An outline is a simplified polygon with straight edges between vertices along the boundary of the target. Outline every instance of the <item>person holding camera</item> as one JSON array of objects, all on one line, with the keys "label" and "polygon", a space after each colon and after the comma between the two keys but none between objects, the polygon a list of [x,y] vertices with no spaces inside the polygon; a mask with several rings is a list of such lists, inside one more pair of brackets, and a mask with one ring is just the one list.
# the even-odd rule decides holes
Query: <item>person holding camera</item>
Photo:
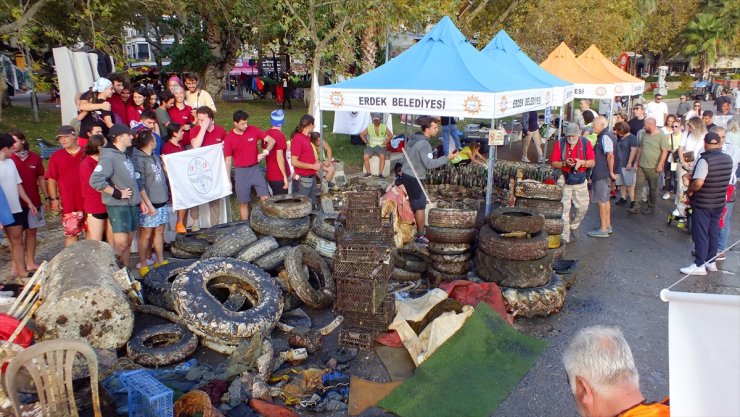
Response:
[{"label": "person holding camera", "polygon": [[[595,154],[591,143],[581,134],[581,130],[577,124],[572,122],[565,129],[566,140],[557,141],[554,145],[551,160],[551,167],[561,170],[562,174],[557,183],[563,187],[563,195],[562,199],[564,228],[561,237],[561,242],[565,244],[569,243],[571,236],[571,232],[575,233],[585,216],[589,203],[589,194],[587,180],[590,170],[595,164]],[[571,207],[575,208],[575,212],[571,221]]]}]

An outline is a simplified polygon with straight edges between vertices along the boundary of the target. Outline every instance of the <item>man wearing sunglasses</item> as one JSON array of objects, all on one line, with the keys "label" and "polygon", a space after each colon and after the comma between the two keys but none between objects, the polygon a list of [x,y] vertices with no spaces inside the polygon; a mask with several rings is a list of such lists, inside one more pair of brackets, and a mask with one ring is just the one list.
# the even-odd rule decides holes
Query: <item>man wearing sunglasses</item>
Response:
[{"label": "man wearing sunglasses", "polygon": [[655,119],[657,124],[658,129],[664,127],[664,122],[668,113],[668,108],[665,102],[663,102],[663,98],[661,94],[657,93],[659,94],[655,94],[655,98],[653,102],[648,103],[645,108],[646,113],[646,117]]},{"label": "man wearing sunglasses", "polygon": [[641,104],[637,104],[632,108],[633,114],[633,118],[628,121],[628,124],[630,128],[630,133],[637,137],[640,130],[644,129],[645,113],[644,108]]}]

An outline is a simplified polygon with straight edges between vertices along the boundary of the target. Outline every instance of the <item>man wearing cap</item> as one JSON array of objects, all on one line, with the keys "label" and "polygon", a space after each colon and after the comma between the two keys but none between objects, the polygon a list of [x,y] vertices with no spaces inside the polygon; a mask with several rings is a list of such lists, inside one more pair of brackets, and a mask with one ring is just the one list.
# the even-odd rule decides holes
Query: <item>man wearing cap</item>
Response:
[{"label": "man wearing cap", "polygon": [[381,123],[381,115],[377,114],[373,114],[372,119],[372,123],[360,133],[360,138],[366,145],[364,152],[364,163],[365,171],[364,177],[371,177],[371,171],[369,161],[372,156],[377,155],[379,158],[379,178],[383,178],[383,173],[387,151],[386,146],[388,142],[392,137],[392,131],[383,123]]},{"label": "man wearing cap", "polygon": [[[639,145],[636,158],[639,161],[636,167],[636,190],[639,194],[635,199],[635,205],[627,211],[633,214],[653,214],[656,205],[658,196],[658,180],[664,168],[665,161],[671,149],[667,138],[661,129],[657,127],[655,119],[649,117],[645,119],[644,133],[639,140]],[[647,182],[649,191],[647,202],[647,207],[641,208],[640,206],[643,199],[644,187]]]},{"label": "man wearing cap", "polygon": [[647,118],[651,118],[655,119],[658,128],[663,128],[665,121],[665,119],[669,112],[667,106],[665,102],[663,102],[663,98],[661,94],[657,93],[653,101],[647,104],[645,108]]},{"label": "man wearing cap", "polygon": [[125,266],[129,266],[130,254],[130,248],[134,233],[138,229],[140,211],[147,215],[147,206],[142,203],[137,182],[137,175],[133,161],[125,151],[132,144],[132,131],[127,125],[117,124],[110,129],[109,137],[111,146],[100,149],[100,156],[98,162],[89,180],[90,186],[101,192],[103,203],[106,207],[113,234],[112,246],[121,259]]},{"label": "man wearing cap", "polygon": [[58,213],[61,209],[65,240],[65,247],[77,242],[79,235],[83,231],[84,221],[84,213],[82,191],[79,175],[79,167],[85,156],[84,150],[78,144],[75,129],[67,124],[58,128],[56,137],[63,148],[53,153],[49,160],[45,176],[47,180],[47,196],[51,203],[51,212]]},{"label": "man wearing cap", "polygon": [[287,194],[290,182],[290,176],[291,174],[287,156],[287,141],[281,129],[285,121],[283,110],[274,110],[270,116],[271,128],[265,132],[268,136],[274,138],[275,144],[272,149],[265,158],[266,164],[266,176],[267,182],[273,195]]},{"label": "man wearing cap", "polygon": [[706,275],[708,271],[717,271],[716,263],[713,259],[717,253],[720,230],[720,218],[726,203],[727,189],[734,166],[731,156],[722,152],[722,140],[719,134],[715,132],[708,132],[704,138],[704,146],[705,150],[695,165],[691,183],[688,188],[687,193],[692,202],[693,211],[692,216],[692,237],[695,247],[695,259],[693,264],[680,270],[682,274],[697,275]]},{"label": "man wearing cap", "polygon": [[[562,199],[564,228],[561,237],[561,242],[565,244],[570,243],[571,232],[575,233],[584,217],[589,206],[589,195],[587,181],[588,169],[595,166],[595,154],[591,143],[581,135],[581,130],[576,123],[569,123],[565,131],[566,139],[558,141],[554,144],[551,160],[551,166],[556,169],[560,169],[563,175],[559,178],[558,182],[563,188],[563,195]],[[571,221],[571,206],[576,209]]]},{"label": "man wearing cap", "polygon": [[[224,146],[224,154],[227,172],[231,172],[232,161],[235,168],[235,189],[239,205],[241,220],[248,220],[249,216],[248,206],[251,200],[251,189],[255,189],[257,196],[264,201],[269,195],[266,182],[258,165],[260,161],[269,155],[275,145],[275,140],[256,126],[248,124],[248,114],[240,109],[233,113],[233,129],[226,134]],[[258,145],[262,146],[262,152],[258,151]]]}]

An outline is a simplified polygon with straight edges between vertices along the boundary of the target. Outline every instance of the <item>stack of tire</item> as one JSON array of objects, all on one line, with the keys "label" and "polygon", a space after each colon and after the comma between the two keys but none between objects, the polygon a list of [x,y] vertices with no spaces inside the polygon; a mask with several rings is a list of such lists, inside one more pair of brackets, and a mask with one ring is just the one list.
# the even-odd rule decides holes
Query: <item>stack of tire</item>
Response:
[{"label": "stack of tire", "polygon": [[306,235],[303,243],[312,248],[331,266],[336,250],[336,226],[338,219],[338,213],[325,213],[321,212],[314,217],[311,223],[310,229]]},{"label": "stack of tire", "polygon": [[423,274],[426,272],[430,262],[426,254],[413,249],[392,249],[390,256],[390,260],[394,267],[391,277],[392,280],[401,282],[408,281],[417,281],[421,279]]},{"label": "stack of tire", "polygon": [[475,260],[477,274],[483,279],[501,286],[507,310],[515,316],[533,317],[538,316],[546,316],[560,310],[565,300],[566,286],[559,276],[552,271],[553,252],[548,252],[547,236],[544,230],[545,217],[529,209],[515,207],[511,208],[499,208],[492,213],[488,220],[488,224],[482,227],[478,239],[478,249]]},{"label": "stack of tire", "polygon": [[561,244],[560,237],[564,227],[564,223],[562,219],[563,208],[562,204],[563,188],[555,184],[547,184],[533,180],[519,180],[515,186],[516,207],[530,209],[534,212],[542,215],[545,219],[544,226],[544,230],[548,237],[548,248],[553,254],[555,260],[564,258],[565,246]]},{"label": "stack of tire", "polygon": [[437,287],[441,282],[462,279],[467,279],[467,275],[471,268],[471,248],[477,233],[476,224],[477,210],[446,208],[434,208],[429,211],[426,232],[426,236],[429,241],[428,248],[431,264],[427,271],[427,275],[431,282]]}]

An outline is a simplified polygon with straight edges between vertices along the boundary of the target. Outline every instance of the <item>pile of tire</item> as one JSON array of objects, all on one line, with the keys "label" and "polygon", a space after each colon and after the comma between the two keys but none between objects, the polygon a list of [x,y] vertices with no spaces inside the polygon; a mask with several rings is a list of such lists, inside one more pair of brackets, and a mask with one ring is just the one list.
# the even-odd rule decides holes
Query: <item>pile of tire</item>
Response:
[{"label": "pile of tire", "polygon": [[337,250],[336,241],[336,226],[338,223],[338,213],[325,213],[321,212],[316,215],[311,222],[310,228],[303,241],[304,244],[312,248],[331,266],[332,260]]},{"label": "pile of tire", "polygon": [[545,217],[529,209],[514,207],[512,208],[500,208],[494,211],[488,219],[488,224],[483,226],[478,237],[478,247],[475,260],[476,270],[480,278],[497,284],[501,287],[507,310],[515,316],[533,317],[538,316],[546,316],[560,310],[565,300],[566,287],[562,280],[552,270],[553,253],[548,251],[547,235],[544,230]]},{"label": "pile of tire", "polygon": [[431,282],[437,285],[442,282],[463,279],[467,279],[467,275],[471,268],[471,249],[477,233],[476,225],[477,211],[468,209],[444,208],[434,208],[429,211],[428,218],[428,226],[425,233],[429,241],[428,248],[431,263],[426,273]]},{"label": "pile of tire", "polygon": [[410,249],[400,249],[396,248],[391,251],[390,260],[393,265],[393,271],[390,278],[394,281],[419,281],[427,270],[430,264],[430,259],[426,254],[418,250]]},{"label": "pile of tire", "polygon": [[519,180],[515,186],[516,207],[530,209],[535,213],[540,214],[545,217],[544,226],[544,231],[547,236],[548,244],[548,249],[553,255],[553,259],[563,259],[566,246],[562,245],[560,237],[563,231],[564,223],[562,218],[563,210],[562,202],[563,190],[561,186],[554,184],[547,184],[533,180]]}]

